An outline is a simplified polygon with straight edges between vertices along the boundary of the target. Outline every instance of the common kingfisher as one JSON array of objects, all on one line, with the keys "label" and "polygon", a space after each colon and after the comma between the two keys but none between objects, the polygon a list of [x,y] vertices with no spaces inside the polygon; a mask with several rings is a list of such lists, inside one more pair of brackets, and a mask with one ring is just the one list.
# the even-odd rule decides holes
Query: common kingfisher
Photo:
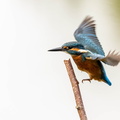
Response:
[{"label": "common kingfisher", "polygon": [[105,54],[99,41],[96,34],[95,29],[95,21],[91,18],[93,17],[87,16],[82,22],[79,26],[74,33],[74,36],[77,41],[69,42],[66,43],[61,46],[63,47],[59,47],[54,49],[47,50],[50,51],[62,51],[70,54],[71,55],[79,70],[86,72],[87,72],[90,78],[88,79],[83,79],[82,82],[85,81],[90,81],[91,83],[91,80],[103,81],[104,82],[111,86],[112,84],[108,78],[106,74],[105,70],[102,64],[102,62],[109,65],[114,66],[118,65],[118,64],[120,61],[120,54],[115,52],[116,51],[109,52],[105,57]]}]

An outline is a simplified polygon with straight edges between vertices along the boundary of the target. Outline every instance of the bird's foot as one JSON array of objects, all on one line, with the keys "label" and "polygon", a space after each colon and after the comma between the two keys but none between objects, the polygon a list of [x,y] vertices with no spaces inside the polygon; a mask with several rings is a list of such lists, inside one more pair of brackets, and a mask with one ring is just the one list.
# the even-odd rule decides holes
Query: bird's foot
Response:
[{"label": "bird's foot", "polygon": [[91,79],[84,79],[83,78],[82,83],[85,81],[89,81],[91,84]]}]

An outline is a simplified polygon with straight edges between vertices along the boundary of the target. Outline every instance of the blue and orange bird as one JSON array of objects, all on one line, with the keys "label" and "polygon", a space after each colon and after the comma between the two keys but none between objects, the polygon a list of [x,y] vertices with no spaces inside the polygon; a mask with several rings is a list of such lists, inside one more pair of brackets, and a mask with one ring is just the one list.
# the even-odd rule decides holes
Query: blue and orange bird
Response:
[{"label": "blue and orange bird", "polygon": [[62,51],[70,54],[71,55],[79,70],[83,71],[88,73],[90,78],[88,79],[83,79],[82,82],[85,81],[90,81],[93,79],[98,81],[102,81],[106,83],[111,86],[112,84],[108,78],[106,74],[105,70],[102,64],[102,62],[109,65],[114,66],[118,65],[118,64],[120,61],[120,54],[115,52],[116,51],[111,52],[111,50],[105,57],[105,54],[96,35],[95,28],[95,24],[93,18],[89,16],[87,16],[80,25],[74,33],[74,36],[77,41],[69,42],[66,43],[62,45],[62,47],[57,48],[49,50],[50,51]]}]

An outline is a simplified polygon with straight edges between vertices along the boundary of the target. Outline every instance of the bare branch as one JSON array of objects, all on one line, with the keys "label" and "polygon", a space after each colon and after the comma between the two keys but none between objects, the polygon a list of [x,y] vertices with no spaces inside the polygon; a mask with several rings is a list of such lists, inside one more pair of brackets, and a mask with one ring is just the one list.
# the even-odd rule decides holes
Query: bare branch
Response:
[{"label": "bare branch", "polygon": [[64,60],[65,65],[69,76],[72,87],[73,90],[76,103],[76,108],[78,112],[79,116],[81,120],[87,120],[87,118],[84,107],[81,94],[79,86],[79,83],[76,78],[72,65],[70,59],[68,60]]}]

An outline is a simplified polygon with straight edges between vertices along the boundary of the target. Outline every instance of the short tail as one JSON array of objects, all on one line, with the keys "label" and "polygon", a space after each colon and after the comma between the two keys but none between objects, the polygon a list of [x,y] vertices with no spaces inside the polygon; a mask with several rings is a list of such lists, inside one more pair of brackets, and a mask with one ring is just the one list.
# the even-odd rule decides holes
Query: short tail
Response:
[{"label": "short tail", "polygon": [[110,87],[112,84],[106,75],[103,77],[104,82],[108,84]]},{"label": "short tail", "polygon": [[112,84],[108,78],[105,71],[103,66],[101,62],[100,61],[98,62],[102,71],[101,70],[102,74],[102,77],[101,75],[102,81],[103,81],[109,85],[110,87]]}]

